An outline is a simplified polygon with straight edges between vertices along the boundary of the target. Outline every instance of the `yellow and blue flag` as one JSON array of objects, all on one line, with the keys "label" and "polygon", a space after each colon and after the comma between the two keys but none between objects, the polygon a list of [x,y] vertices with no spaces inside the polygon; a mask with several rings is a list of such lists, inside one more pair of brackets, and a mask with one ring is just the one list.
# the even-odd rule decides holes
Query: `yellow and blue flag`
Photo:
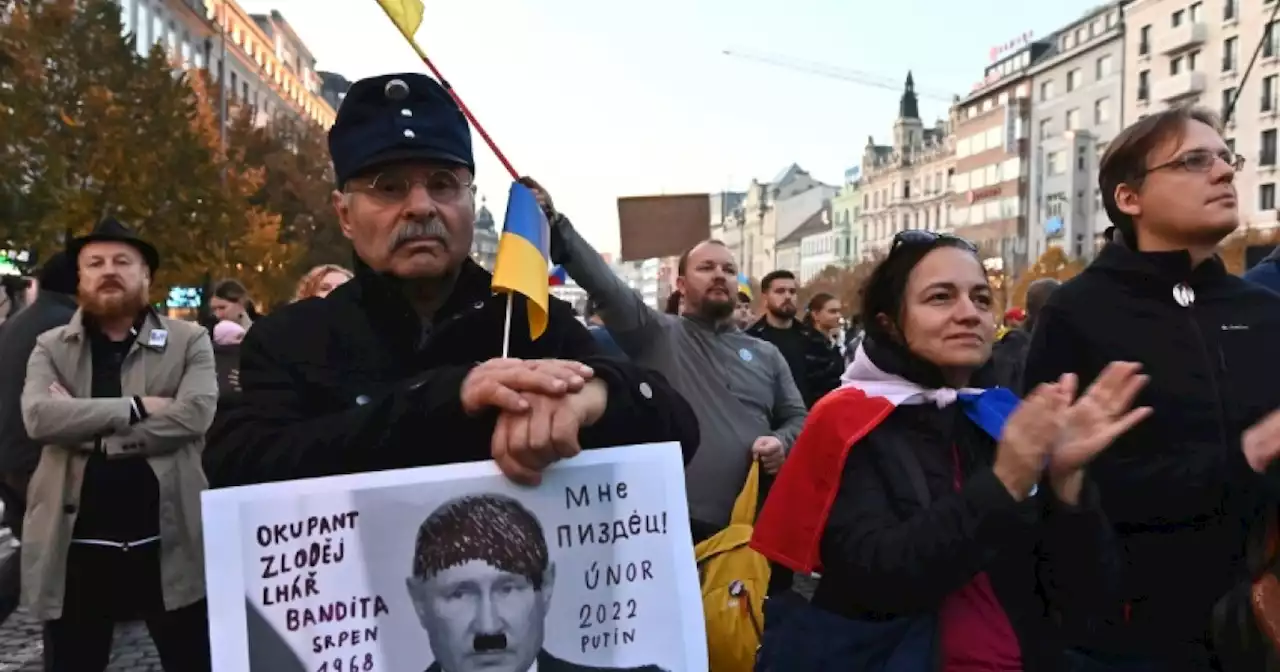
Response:
[{"label": "yellow and blue flag", "polygon": [[748,300],[753,300],[753,294],[751,284],[749,278],[743,273],[739,273],[737,277],[738,288],[738,292],[747,296]]},{"label": "yellow and blue flag", "polygon": [[530,337],[536,340],[546,331],[549,303],[549,255],[550,239],[549,224],[532,190],[519,183],[513,183],[510,190],[503,230],[499,243],[491,286],[494,290],[521,294],[527,298]]},{"label": "yellow and blue flag", "polygon": [[413,37],[422,23],[424,12],[424,5],[422,0],[377,0],[388,16],[402,33],[404,37],[412,42]]}]

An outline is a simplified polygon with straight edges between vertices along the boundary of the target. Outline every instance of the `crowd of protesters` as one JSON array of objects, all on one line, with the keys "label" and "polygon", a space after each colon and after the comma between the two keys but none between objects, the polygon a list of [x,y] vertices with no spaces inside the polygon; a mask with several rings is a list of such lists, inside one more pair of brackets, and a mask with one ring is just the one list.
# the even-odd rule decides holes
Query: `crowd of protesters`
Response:
[{"label": "crowd of protesters", "polygon": [[1280,469],[1280,298],[1274,253],[1243,278],[1229,274],[1215,250],[1239,225],[1234,176],[1240,164],[1211,112],[1180,108],[1149,115],[1117,135],[1100,161],[1100,189],[1114,232],[1091,265],[1069,282],[1039,281],[1029,287],[1025,308],[1000,316],[976,244],[945,233],[904,229],[865,283],[856,324],[836,296],[817,293],[801,308],[796,275],[778,268],[755,286],[743,282],[728,246],[704,240],[679,257],[676,291],[660,311],[620,280],[536,181],[525,178],[548,218],[551,256],[590,296],[583,320],[561,301],[551,301],[545,334],[501,333],[505,318],[523,324],[528,307],[491,291],[492,276],[470,259],[476,206],[470,129],[446,90],[426,76],[398,73],[353,84],[330,133],[338,215],[354,250],[352,269],[321,265],[300,279],[294,302],[261,316],[242,283],[227,279],[212,290],[208,324],[171,320],[146,302],[161,255],[125,224],[108,218],[42,264],[27,306],[0,324],[0,494],[7,524],[22,540],[19,562],[0,571],[0,598],[20,587],[23,606],[43,623],[46,670],[104,670],[116,622],[144,620],[166,670],[210,670],[199,495],[206,488],[492,459],[512,481],[536,486],[547,466],[587,449],[660,441],[682,446],[692,540],[701,545],[727,530],[743,485],[759,473],[761,497],[750,548],[770,563],[757,670],[848,670],[888,672],[1278,670]]}]

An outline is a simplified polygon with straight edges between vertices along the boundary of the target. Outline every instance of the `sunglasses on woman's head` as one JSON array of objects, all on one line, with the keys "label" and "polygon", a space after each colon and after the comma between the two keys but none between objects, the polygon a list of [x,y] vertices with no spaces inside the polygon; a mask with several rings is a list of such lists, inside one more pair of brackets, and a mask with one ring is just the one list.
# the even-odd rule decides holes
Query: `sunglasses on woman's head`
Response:
[{"label": "sunglasses on woman's head", "polygon": [[968,240],[954,235],[919,229],[909,229],[898,232],[893,238],[890,253],[902,246],[931,246],[943,241],[958,247],[977,253],[978,249],[977,245]]}]

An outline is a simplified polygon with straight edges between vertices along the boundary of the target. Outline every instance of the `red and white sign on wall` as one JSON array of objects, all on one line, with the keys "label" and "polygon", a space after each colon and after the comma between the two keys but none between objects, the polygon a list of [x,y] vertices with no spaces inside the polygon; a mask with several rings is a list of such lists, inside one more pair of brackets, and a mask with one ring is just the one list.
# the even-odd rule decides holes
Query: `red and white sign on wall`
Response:
[{"label": "red and white sign on wall", "polygon": [[1033,38],[1033,31],[1027,31],[1022,34],[1002,44],[991,47],[989,53],[991,62],[999,61],[1000,57],[1010,52],[1030,44]]}]

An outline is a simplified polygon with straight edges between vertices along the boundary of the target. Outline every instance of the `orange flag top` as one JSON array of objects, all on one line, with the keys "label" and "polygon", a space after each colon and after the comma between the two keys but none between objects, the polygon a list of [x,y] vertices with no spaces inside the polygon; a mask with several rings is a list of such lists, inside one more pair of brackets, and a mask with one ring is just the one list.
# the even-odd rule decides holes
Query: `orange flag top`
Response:
[{"label": "orange flag top", "polygon": [[413,37],[421,25],[424,14],[424,5],[422,0],[377,0],[384,11],[406,38],[412,42]]}]

